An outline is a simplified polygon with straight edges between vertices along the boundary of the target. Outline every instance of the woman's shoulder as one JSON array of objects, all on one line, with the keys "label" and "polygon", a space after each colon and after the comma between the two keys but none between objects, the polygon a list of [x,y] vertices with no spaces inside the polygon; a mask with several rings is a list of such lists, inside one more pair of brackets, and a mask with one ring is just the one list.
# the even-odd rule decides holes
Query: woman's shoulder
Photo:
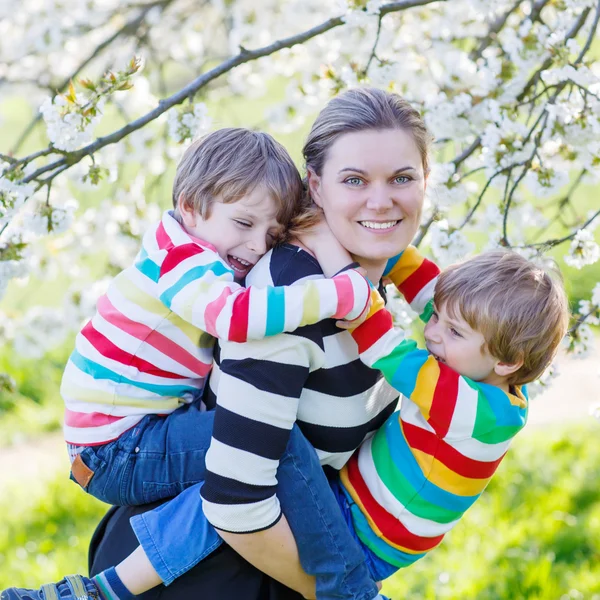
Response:
[{"label": "woman's shoulder", "polygon": [[322,271],[317,260],[304,249],[289,243],[285,243],[274,248],[261,258],[249,274],[246,280],[246,285],[272,285],[276,286],[289,285],[305,279],[313,279],[323,277]]}]

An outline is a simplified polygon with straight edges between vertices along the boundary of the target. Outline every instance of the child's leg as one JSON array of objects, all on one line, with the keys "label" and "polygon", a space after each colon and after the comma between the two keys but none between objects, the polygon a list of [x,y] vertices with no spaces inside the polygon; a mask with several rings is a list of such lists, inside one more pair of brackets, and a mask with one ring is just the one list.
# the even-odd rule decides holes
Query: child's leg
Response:
[{"label": "child's leg", "polygon": [[280,463],[277,475],[278,481],[277,496],[297,543],[302,566],[307,573],[316,576],[318,600],[335,599],[369,600],[377,597],[378,592],[365,561],[365,556],[350,528],[349,512],[344,515],[337,499],[319,463],[316,452],[304,437],[298,427],[294,426],[285,454]]},{"label": "child's leg", "polygon": [[[317,577],[317,591],[319,600],[328,598],[360,600],[371,600],[377,596],[377,589],[364,562],[364,558],[344,519],[315,452],[295,425],[278,471],[278,496],[297,541],[302,565],[307,572]],[[203,514],[200,493],[201,483],[190,487],[170,501],[153,510],[131,518],[131,523],[141,546],[115,568],[108,570],[110,577],[118,576],[118,583],[123,584],[128,592],[139,594],[162,582],[167,585],[194,566],[218,547],[223,542]],[[95,577],[96,582],[102,580],[104,572]]]},{"label": "child's leg", "polygon": [[[278,470],[278,497],[297,542],[302,566],[308,573],[317,576],[317,591],[319,599],[371,600],[377,596],[377,590],[365,562],[365,558],[349,528],[319,463],[315,450],[305,439],[298,427],[294,427]],[[169,502],[155,509],[132,518],[131,523],[142,548],[144,560],[143,572],[150,575],[149,564],[166,586],[190,569],[218,547],[223,542],[204,516],[200,494],[201,484],[189,488]],[[144,592],[152,579],[149,575],[144,584],[138,577],[142,563],[137,562],[136,570],[127,558],[116,570],[127,587],[136,593]]]},{"label": "child's leg", "polygon": [[[184,406],[166,417],[151,416],[147,417],[115,441],[103,447],[85,449],[81,454],[79,468],[84,470],[85,481],[79,481],[90,494],[106,502],[117,505],[140,505],[175,496],[188,487],[205,480],[205,456],[210,444],[214,419],[213,411],[201,411],[199,402]],[[73,476],[76,471],[74,462]]]}]

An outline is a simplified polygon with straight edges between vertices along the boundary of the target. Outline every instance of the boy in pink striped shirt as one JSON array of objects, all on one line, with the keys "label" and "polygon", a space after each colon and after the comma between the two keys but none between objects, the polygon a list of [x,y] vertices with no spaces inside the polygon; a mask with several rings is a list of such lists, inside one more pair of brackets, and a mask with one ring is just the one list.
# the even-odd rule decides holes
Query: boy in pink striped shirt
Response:
[{"label": "boy in pink striped shirt", "polygon": [[77,336],[75,348],[66,367],[60,390],[66,405],[64,430],[72,463],[71,478],[96,497],[111,504],[143,504],[175,495],[204,477],[198,470],[204,463],[205,445],[198,440],[199,415],[205,408],[200,399],[211,364],[215,338],[239,342],[275,335],[328,318],[358,319],[368,306],[370,291],[368,281],[347,262],[347,254],[332,247],[328,260],[331,279],[321,278],[286,287],[244,288],[239,283],[269,248],[284,236],[286,228],[297,216],[306,216],[301,178],[286,150],[268,135],[243,129],[222,129],[196,141],[187,149],[178,167],[173,188],[173,211],[165,212],[160,222],[146,233],[134,264],[120,273],[97,303],[97,312]]}]

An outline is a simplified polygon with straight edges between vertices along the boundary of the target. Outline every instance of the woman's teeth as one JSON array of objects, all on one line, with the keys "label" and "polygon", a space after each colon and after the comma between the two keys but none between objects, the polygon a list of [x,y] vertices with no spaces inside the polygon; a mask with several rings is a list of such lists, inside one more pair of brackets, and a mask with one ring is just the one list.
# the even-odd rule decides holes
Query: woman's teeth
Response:
[{"label": "woman's teeth", "polygon": [[400,220],[393,221],[384,222],[364,221],[358,222],[364,227],[371,229],[387,229],[392,227],[396,225]]}]

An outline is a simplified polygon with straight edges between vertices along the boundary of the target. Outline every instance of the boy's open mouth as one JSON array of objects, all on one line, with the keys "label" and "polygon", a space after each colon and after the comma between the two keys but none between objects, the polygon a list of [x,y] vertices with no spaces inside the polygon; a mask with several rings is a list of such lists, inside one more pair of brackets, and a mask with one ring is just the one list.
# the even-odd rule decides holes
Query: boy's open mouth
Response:
[{"label": "boy's open mouth", "polygon": [[254,265],[251,263],[239,257],[232,255],[227,255],[227,261],[237,275],[246,275],[249,271]]},{"label": "boy's open mouth", "polygon": [[434,353],[428,348],[427,351],[428,349],[429,354],[433,357],[439,362],[443,363],[447,362],[445,360]]}]

